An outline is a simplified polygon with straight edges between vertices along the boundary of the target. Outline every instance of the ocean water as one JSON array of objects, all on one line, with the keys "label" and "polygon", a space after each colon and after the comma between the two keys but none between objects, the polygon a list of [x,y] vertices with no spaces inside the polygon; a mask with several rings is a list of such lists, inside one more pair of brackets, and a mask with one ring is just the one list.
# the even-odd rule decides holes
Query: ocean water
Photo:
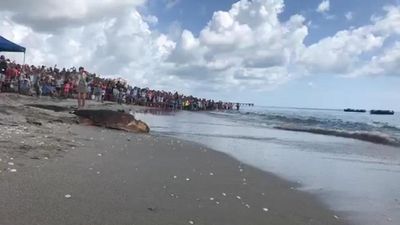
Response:
[{"label": "ocean water", "polygon": [[224,152],[240,161],[299,184],[299,189],[315,194],[329,207],[336,211],[339,216],[351,221],[355,224],[372,225],[400,225],[400,113],[393,116],[372,115],[365,113],[346,113],[340,110],[304,109],[261,107],[244,108],[239,111],[199,112],[162,112],[154,110],[136,114],[138,118],[148,122],[154,134],[171,136],[203,144],[218,151]]}]

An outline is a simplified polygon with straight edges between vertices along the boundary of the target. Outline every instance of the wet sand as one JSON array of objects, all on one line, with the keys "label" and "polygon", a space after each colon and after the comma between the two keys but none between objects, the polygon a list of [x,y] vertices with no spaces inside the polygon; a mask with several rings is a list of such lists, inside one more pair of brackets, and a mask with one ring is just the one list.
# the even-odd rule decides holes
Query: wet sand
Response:
[{"label": "wet sand", "polygon": [[[342,219],[323,205],[313,196],[295,189],[296,185],[269,174],[243,164],[228,156],[192,143],[166,137],[134,134],[95,127],[87,127],[74,124],[74,117],[67,112],[55,112],[22,106],[27,102],[34,101],[27,98],[7,97],[3,98],[0,125],[1,130],[0,155],[0,221],[1,225],[38,224],[159,224],[235,224],[242,225],[273,224],[347,224]],[[42,99],[37,102],[49,104],[66,105],[55,101]],[[33,115],[34,120],[43,124],[28,123],[24,117]],[[5,119],[8,113],[13,113],[13,119]],[[18,151],[23,140],[24,151]],[[50,121],[57,120],[57,125]]]}]

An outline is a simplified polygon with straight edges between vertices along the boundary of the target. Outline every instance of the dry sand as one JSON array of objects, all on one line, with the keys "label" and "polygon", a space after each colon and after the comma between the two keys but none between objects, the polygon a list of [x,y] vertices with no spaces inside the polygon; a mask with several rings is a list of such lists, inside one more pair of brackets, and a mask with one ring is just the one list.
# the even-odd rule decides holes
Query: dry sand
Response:
[{"label": "dry sand", "polygon": [[[67,112],[56,112],[24,106],[29,103],[50,104],[68,107],[76,102],[70,100],[60,102],[56,100],[46,99],[37,100],[32,98],[0,94],[0,186],[0,225],[49,224],[76,225],[80,224],[107,225],[160,225],[164,224],[251,225],[266,224],[279,225],[316,224],[325,225],[346,223],[312,196],[297,190],[295,184],[285,181],[274,176],[243,164],[228,156],[192,143],[182,141],[167,137],[134,134],[95,127],[86,127],[75,124],[76,118]],[[91,107],[105,107],[98,104]],[[111,104],[106,107],[116,107]]]}]

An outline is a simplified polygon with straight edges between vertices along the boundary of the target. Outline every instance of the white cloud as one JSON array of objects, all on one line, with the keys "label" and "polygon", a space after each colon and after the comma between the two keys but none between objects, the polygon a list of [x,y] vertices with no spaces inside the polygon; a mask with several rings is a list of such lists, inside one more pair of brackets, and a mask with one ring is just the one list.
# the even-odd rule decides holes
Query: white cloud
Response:
[{"label": "white cloud", "polygon": [[355,70],[351,75],[355,76],[378,75],[399,75],[400,67],[400,40],[384,50],[380,55],[374,56],[366,63],[361,67]]},{"label": "white cloud", "polygon": [[292,77],[287,68],[298,56],[304,40],[308,33],[308,28],[304,25],[305,17],[298,15],[292,16],[289,21],[280,22],[278,16],[282,11],[284,6],[281,0],[256,0],[252,1],[240,1],[234,4],[229,11],[216,11],[208,24],[200,33],[198,38],[186,30],[169,60],[177,65],[177,70],[181,69],[193,77],[198,76],[199,79],[207,79],[219,84],[225,83],[226,87],[242,86],[246,88],[265,89],[288,80]]},{"label": "white cloud", "polygon": [[144,17],[143,16],[143,20],[149,24],[152,25],[157,25],[158,23],[158,18],[156,16],[152,15],[148,15]]},{"label": "white cloud", "polygon": [[319,5],[316,10],[317,12],[322,13],[328,12],[330,9],[330,0],[323,0]]},{"label": "white cloud", "polygon": [[[354,76],[369,75],[399,75],[399,61],[400,43],[391,44],[389,40],[398,40],[400,33],[400,6],[386,7],[384,16],[376,17],[365,26],[339,31],[334,35],[322,39],[308,46],[303,43],[308,34],[310,24],[302,15],[293,15],[286,21],[279,20],[279,16],[284,10],[284,0],[241,0],[231,6],[230,10],[216,12],[205,27],[200,31],[198,35],[189,30],[183,30],[179,24],[174,24],[167,34],[160,33],[151,26],[158,21],[157,17],[140,13],[137,9],[145,1],[121,1],[114,4],[108,0],[96,1],[92,0],[80,1],[72,1],[68,11],[60,8],[66,5],[48,0],[39,0],[44,4],[51,4],[60,11],[60,15],[45,15],[40,7],[30,3],[29,7],[8,2],[0,10],[0,28],[2,35],[26,46],[28,50],[27,61],[33,64],[59,65],[68,67],[84,65],[90,70],[106,76],[122,76],[136,85],[183,91],[189,94],[208,95],[219,95],[227,90],[237,89],[268,90],[299,76],[319,74]],[[91,8],[96,8],[100,12],[92,12]]]},{"label": "white cloud", "polygon": [[166,8],[169,9],[170,9],[174,7],[179,3],[180,3],[181,0],[164,0],[166,5]]},{"label": "white cloud", "polygon": [[[76,27],[66,27],[53,33],[47,33],[38,32],[27,26],[13,22],[11,14],[7,16],[4,13],[0,18],[0,30],[7,30],[7,32],[3,35],[17,42],[22,43],[27,47],[27,62],[34,64],[39,64],[52,65],[57,64],[68,68],[73,66],[77,67],[83,65],[90,71],[96,72],[108,76],[123,76],[136,85],[146,86],[150,84],[153,79],[154,74],[159,73],[162,67],[159,66],[171,52],[175,45],[167,36],[151,30],[148,24],[140,13],[133,6],[127,10],[120,11],[116,14],[95,22],[88,22]],[[162,83],[163,78],[156,79]]]},{"label": "white cloud", "polygon": [[[366,55],[371,54],[373,55],[382,48],[390,37],[397,37],[400,33],[400,7],[385,7],[386,15],[377,19],[370,25],[363,26],[355,29],[343,30],[330,37],[325,38],[305,48],[301,55],[297,64],[310,74],[321,73],[326,74],[353,75],[356,70],[369,62],[365,59]],[[384,69],[382,73],[386,72]]]},{"label": "white cloud", "polygon": [[369,33],[368,29],[362,28],[354,30],[346,30],[338,32],[335,36],[322,39],[319,42],[308,47],[303,51],[298,64],[305,66],[313,73],[330,73],[334,74],[341,73],[346,73],[352,70],[358,61],[358,56],[364,53],[381,47],[383,43],[384,39],[383,37]]},{"label": "white cloud", "polygon": [[66,3],[65,1],[55,0],[37,0],[33,1],[17,0],[11,1],[1,1],[1,7],[0,11],[11,12],[12,16],[11,15],[12,20],[21,24],[31,27],[36,30],[39,31],[53,32],[68,27],[76,27],[89,22],[96,22],[100,20],[115,16],[129,8],[144,4],[146,0],[121,0],[117,1],[105,0],[71,0]]},{"label": "white cloud", "polygon": [[321,13],[325,19],[329,20],[333,20],[336,19],[336,16],[328,13],[330,10],[330,0],[323,0],[319,5],[316,10],[316,12]]},{"label": "white cloud", "polygon": [[345,18],[349,21],[353,19],[353,13],[352,12],[348,12],[345,14]]}]

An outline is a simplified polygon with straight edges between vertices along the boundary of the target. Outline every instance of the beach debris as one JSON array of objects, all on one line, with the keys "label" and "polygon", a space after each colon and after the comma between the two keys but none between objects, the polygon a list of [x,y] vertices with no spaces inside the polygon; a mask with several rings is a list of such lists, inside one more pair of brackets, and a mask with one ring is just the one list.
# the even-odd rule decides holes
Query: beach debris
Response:
[{"label": "beach debris", "polygon": [[336,219],[338,219],[340,218],[336,215],[332,216]]},{"label": "beach debris", "polygon": [[146,208],[150,211],[155,212],[156,210],[156,208],[150,207]]},{"label": "beach debris", "polygon": [[175,179],[179,178],[175,175],[175,176],[172,177]]},{"label": "beach debris", "polygon": [[268,212],[270,210],[267,208],[263,208],[263,210],[264,212]]},{"label": "beach debris", "polygon": [[186,178],[186,181],[190,181],[190,178]]},{"label": "beach debris", "polygon": [[102,154],[100,153],[96,155],[100,156],[98,157],[102,157]]},{"label": "beach debris", "polygon": [[42,126],[42,123],[31,118],[27,118],[26,121],[28,124],[37,125],[38,126]]},{"label": "beach debris", "polygon": [[9,171],[13,173],[17,172],[17,170],[15,169],[9,169]]},{"label": "beach debris", "polygon": [[236,197],[239,201],[241,198],[240,196],[236,196]]},{"label": "beach debris", "polygon": [[194,223],[195,225],[194,221],[190,220],[189,219],[188,223],[193,225]]},{"label": "beach debris", "polygon": [[67,199],[71,198],[72,196],[70,194],[66,194],[65,197]]},{"label": "beach debris", "polygon": [[212,172],[209,173],[210,176],[214,176],[214,173]]},{"label": "beach debris", "polygon": [[226,193],[222,193],[223,196],[227,196],[227,194]]},{"label": "beach debris", "polygon": [[8,162],[8,165],[13,166],[14,166],[14,163],[12,162]]},{"label": "beach debris", "polygon": [[99,175],[101,172],[99,171],[95,172]]},{"label": "beach debris", "polygon": [[246,207],[249,208],[250,208],[250,205],[249,204],[245,204]]},{"label": "beach debris", "polygon": [[210,201],[214,201],[215,199],[216,198],[210,197]]}]

